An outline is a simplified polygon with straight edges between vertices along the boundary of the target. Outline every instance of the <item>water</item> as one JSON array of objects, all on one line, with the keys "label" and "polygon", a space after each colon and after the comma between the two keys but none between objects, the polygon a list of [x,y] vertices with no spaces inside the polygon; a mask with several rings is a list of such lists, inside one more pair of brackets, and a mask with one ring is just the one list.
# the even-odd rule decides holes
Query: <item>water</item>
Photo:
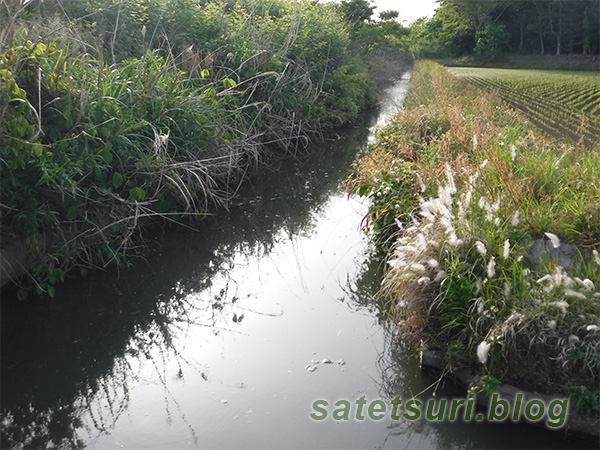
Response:
[{"label": "water", "polygon": [[[2,296],[2,447],[123,448],[173,449],[178,448],[566,448],[583,445],[538,428],[522,426],[396,421],[315,421],[308,417],[314,400],[325,399],[332,403],[340,399],[410,397],[435,383],[436,378],[421,371],[416,358],[394,343],[394,331],[383,326],[371,301],[378,288],[378,268],[370,256],[368,242],[359,225],[367,210],[367,202],[347,194],[340,183],[348,174],[356,152],[364,152],[373,132],[366,125],[343,132],[338,140],[326,143],[322,153],[307,161],[282,167],[280,171],[245,185],[242,200],[229,213],[201,224],[198,231],[177,228],[147,237],[152,243],[146,260],[121,273],[99,273],[61,285],[55,299],[16,304],[11,292]],[[383,112],[369,119],[371,124],[379,124],[400,105],[410,77],[408,73],[385,96]],[[464,397],[464,391],[441,385],[436,396]]]}]

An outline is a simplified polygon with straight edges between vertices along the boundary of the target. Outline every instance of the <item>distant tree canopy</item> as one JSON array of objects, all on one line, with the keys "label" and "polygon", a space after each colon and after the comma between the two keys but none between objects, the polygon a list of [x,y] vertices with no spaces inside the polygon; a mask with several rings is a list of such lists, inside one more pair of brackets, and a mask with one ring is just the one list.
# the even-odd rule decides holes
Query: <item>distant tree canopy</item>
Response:
[{"label": "distant tree canopy", "polygon": [[503,52],[517,53],[562,54],[598,54],[600,50],[600,0],[438,0],[439,6],[433,18],[429,20],[420,20],[411,25],[411,33],[404,41],[405,48],[415,55],[430,56],[457,56],[473,53],[492,58]]},{"label": "distant tree canopy", "polygon": [[399,16],[399,12],[395,10],[387,10],[389,11],[384,11],[379,14],[382,21],[393,20],[398,18]]},{"label": "distant tree canopy", "polygon": [[351,23],[357,29],[362,23],[370,21],[374,13],[376,7],[367,0],[345,0],[340,3],[341,11],[347,21]]}]

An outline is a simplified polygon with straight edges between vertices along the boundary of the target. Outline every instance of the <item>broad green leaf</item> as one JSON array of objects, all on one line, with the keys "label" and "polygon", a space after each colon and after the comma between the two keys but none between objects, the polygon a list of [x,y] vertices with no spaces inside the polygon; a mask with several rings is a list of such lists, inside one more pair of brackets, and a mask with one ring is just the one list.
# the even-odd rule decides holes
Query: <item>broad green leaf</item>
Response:
[{"label": "broad green leaf", "polygon": [[113,174],[112,183],[115,188],[121,185],[122,181],[123,181],[123,177],[120,173],[116,172]]},{"label": "broad green leaf", "polygon": [[64,271],[58,268],[57,268],[52,267],[48,269],[49,278],[48,279],[50,284],[54,285],[55,284],[61,281],[64,281]]},{"label": "broad green leaf", "polygon": [[225,78],[223,81],[223,85],[226,89],[230,88],[234,88],[237,87],[237,83],[233,80],[230,78]]},{"label": "broad green leaf", "polygon": [[109,147],[105,147],[102,151],[102,156],[106,164],[110,164],[110,163],[113,159],[113,155]]},{"label": "broad green leaf", "polygon": [[143,189],[138,187],[133,187],[135,188],[130,189],[130,199],[134,201],[141,201],[145,199],[146,193]]}]

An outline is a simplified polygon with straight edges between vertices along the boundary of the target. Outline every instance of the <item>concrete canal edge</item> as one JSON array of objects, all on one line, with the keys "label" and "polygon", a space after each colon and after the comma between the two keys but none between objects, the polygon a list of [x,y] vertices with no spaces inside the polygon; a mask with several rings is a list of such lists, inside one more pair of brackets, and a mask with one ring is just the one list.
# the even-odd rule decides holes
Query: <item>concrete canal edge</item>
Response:
[{"label": "concrete canal edge", "polygon": [[[600,437],[600,418],[594,418],[581,415],[570,408],[568,413],[566,426],[560,429],[590,438],[596,438]],[[466,387],[469,392],[476,391],[476,404],[484,408],[488,408],[491,397],[485,394],[479,375],[471,369],[457,369],[447,372],[449,376],[462,385]],[[494,391],[503,399],[515,399],[517,394],[523,394],[523,402],[534,399],[542,400],[546,405],[561,396],[555,395],[542,394],[535,392],[525,391],[514,386],[506,384],[499,384]],[[447,371],[443,353],[435,350],[422,350],[420,354],[420,364],[423,369],[439,371]]]}]

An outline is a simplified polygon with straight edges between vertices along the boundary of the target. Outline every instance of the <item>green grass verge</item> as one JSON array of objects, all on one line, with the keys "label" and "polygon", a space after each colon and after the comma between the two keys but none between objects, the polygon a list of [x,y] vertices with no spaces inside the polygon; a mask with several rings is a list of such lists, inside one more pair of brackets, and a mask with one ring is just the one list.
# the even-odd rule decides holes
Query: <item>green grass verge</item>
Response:
[{"label": "green grass verge", "polygon": [[[522,114],[513,110],[494,95],[486,94],[465,80],[456,78],[434,62],[420,61],[415,68],[406,110],[388,124],[367,156],[359,161],[350,187],[373,199],[367,222],[374,229],[376,242],[386,250],[386,272],[381,293],[387,313],[395,319],[409,345],[443,350],[448,367],[476,367],[491,385],[499,381],[542,392],[571,395],[576,409],[592,415],[600,412],[599,377],[600,365],[600,258],[595,250],[600,242],[600,150],[550,139],[531,128]],[[560,251],[572,245],[576,255],[570,268],[562,267]],[[533,243],[547,247],[549,256],[541,262],[532,251]]]}]

